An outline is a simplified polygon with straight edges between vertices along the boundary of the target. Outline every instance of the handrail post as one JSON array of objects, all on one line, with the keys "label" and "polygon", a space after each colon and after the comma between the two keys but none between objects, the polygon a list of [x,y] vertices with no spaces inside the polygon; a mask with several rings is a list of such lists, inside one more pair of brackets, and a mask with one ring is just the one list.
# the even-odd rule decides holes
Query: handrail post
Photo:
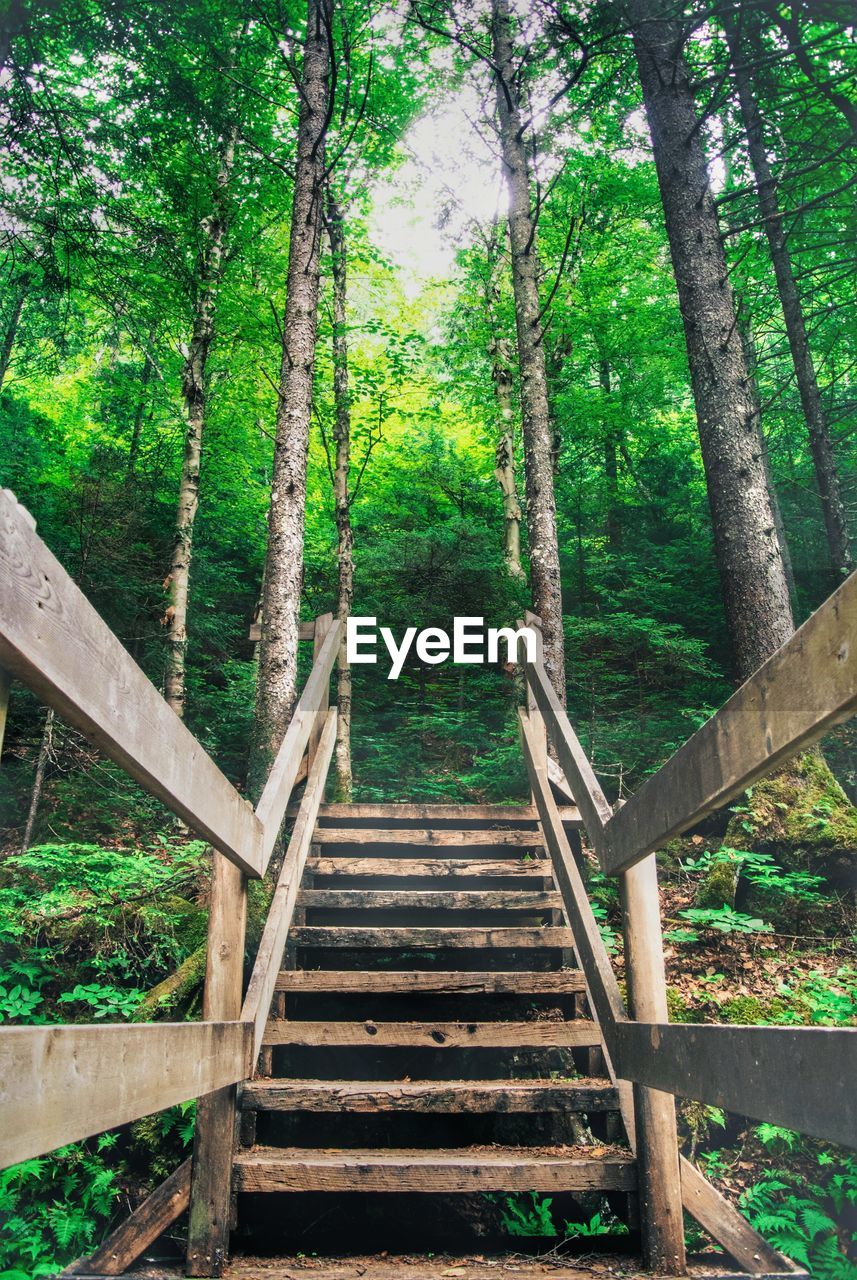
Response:
[{"label": "handrail post", "polygon": [[[186,1265],[186,1275],[194,1277],[220,1277],[227,1261],[231,1211],[231,1185],[237,1111],[237,1085],[228,1086],[198,1099],[193,1156]],[[245,874],[222,854],[214,852],[213,860],[203,1011],[203,1020],[238,1020],[242,1006],[244,956],[247,904],[247,883]]]},{"label": "handrail post", "polygon": [[[686,1272],[681,1180],[677,1135],[675,1101],[672,1095],[634,1083],[633,1087],[642,1238],[645,1265],[655,1273],[674,1275]],[[653,853],[622,874],[620,881],[623,916],[624,948],[629,1010],[634,1019],[652,1023],[669,1022],[656,863]]]},{"label": "handrail post", "polygon": [[[320,705],[310,735],[307,750],[307,773],[311,770],[317,751],[329,707],[329,680],[321,699]],[[333,613],[327,613],[316,617],[313,638],[313,666],[318,659],[322,649],[324,641],[333,623]]]},{"label": "handrail post", "polygon": [[[527,712],[538,746],[538,756],[535,763],[538,768],[547,770],[548,750],[548,743],[546,722],[537,704],[525,662],[524,671]],[[536,662],[541,664],[543,660],[543,648],[542,625],[540,617],[531,611],[526,609],[524,616],[524,625],[535,631],[537,643]],[[535,795],[531,790],[531,803],[535,806]]]},{"label": "handrail post", "polygon": [[9,705],[11,681],[11,674],[2,667],[0,667],[0,756],[2,752]]}]

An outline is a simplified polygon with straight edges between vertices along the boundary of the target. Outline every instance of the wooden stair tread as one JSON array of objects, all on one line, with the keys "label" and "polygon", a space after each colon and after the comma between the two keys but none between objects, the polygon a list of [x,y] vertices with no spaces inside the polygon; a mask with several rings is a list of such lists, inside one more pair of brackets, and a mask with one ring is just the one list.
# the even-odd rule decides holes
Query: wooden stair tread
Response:
[{"label": "wooden stair tread", "polygon": [[575,944],[571,930],[564,927],[454,927],[336,926],[297,926],[290,931],[290,941],[299,946],[354,948],[429,949],[464,948],[479,949],[502,948],[571,948]]},{"label": "wooden stair tread", "polygon": [[307,859],[306,869],[311,874],[325,876],[403,877],[467,877],[483,880],[497,877],[507,878],[550,877],[552,873],[550,863],[544,858],[496,860],[474,859],[406,859],[335,856],[314,856]]},{"label": "wooden stair tread", "polygon": [[436,909],[544,911],[563,907],[559,892],[524,889],[498,890],[393,890],[371,889],[313,889],[299,890],[296,905],[309,908],[336,909]]},{"label": "wooden stair tread", "polygon": [[454,1048],[509,1047],[586,1047],[601,1045],[601,1034],[596,1024],[590,1020],[509,1022],[475,1021],[373,1021],[351,1022],[272,1019],[266,1025],[263,1043],[267,1045],[328,1045],[345,1046]]},{"label": "wooden stair tread", "polygon": [[370,971],[350,970],[301,970],[281,970],[276,983],[276,990],[294,993],[318,992],[390,994],[403,992],[415,994],[562,994],[585,991],[585,984],[581,970],[565,969],[539,972],[533,971],[493,971],[485,972],[421,970]]},{"label": "wooden stair tread", "polygon": [[432,1192],[443,1193],[514,1190],[533,1191],[569,1191],[586,1189],[631,1190],[636,1187],[636,1164],[629,1152],[612,1147],[539,1149],[496,1147],[437,1149],[322,1149],[255,1147],[237,1154],[233,1163],[233,1187],[239,1191],[349,1191]]},{"label": "wooden stair tread", "polygon": [[[402,802],[398,803],[330,803],[320,805],[319,820],[373,822],[381,827],[388,821],[419,822],[426,824],[437,822],[461,822],[531,824],[538,822],[538,811],[531,805],[473,804]],[[580,816],[576,806],[566,805],[559,808],[562,820],[567,823],[580,823]]]},{"label": "wooden stair tread", "polygon": [[495,847],[537,848],[543,846],[543,838],[538,831],[523,831],[505,828],[446,829],[442,828],[346,828],[316,827],[313,836],[313,844],[410,844],[428,847],[488,846]]},{"label": "wooden stair tread", "polygon": [[377,1113],[390,1111],[414,1113],[530,1113],[588,1111],[616,1111],[619,1105],[617,1092],[607,1079],[554,1080],[356,1081],[336,1080],[328,1081],[289,1079],[254,1080],[244,1086],[241,1101],[243,1110]]}]

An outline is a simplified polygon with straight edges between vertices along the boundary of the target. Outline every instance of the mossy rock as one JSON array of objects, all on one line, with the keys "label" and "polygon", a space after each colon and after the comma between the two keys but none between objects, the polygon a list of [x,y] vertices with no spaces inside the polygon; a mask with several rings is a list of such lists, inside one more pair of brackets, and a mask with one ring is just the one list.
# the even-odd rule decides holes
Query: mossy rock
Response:
[{"label": "mossy rock", "polygon": [[729,861],[720,861],[711,866],[700,882],[694,895],[694,907],[699,908],[710,908],[719,909],[725,905],[734,909],[739,876],[739,864]]},{"label": "mossy rock", "polygon": [[741,995],[724,1002],[720,1007],[719,1017],[721,1022],[736,1025],[776,1024],[782,1022],[790,1008],[785,1001],[774,998],[766,1000],[751,995]]},{"label": "mossy rock", "polygon": [[205,908],[178,895],[171,895],[140,905],[138,915],[147,932],[174,937],[184,952],[194,952],[206,939],[208,913]]},{"label": "mossy rock", "polygon": [[805,871],[822,877],[838,888],[857,888],[857,812],[818,751],[807,751],[772,775],[756,784],[748,795],[745,812],[733,815],[724,842],[728,847],[770,852],[785,870]]},{"label": "mossy rock", "polygon": [[670,1021],[676,1023],[691,1023],[695,1021],[695,1015],[693,1010],[686,1002],[680,991],[674,987],[667,987],[667,1008]]},{"label": "mossy rock", "polygon": [[206,964],[206,944],[204,940],[169,976],[150,990],[135,1011],[133,1020],[141,1022],[163,1019],[165,1015],[188,1010],[194,1002],[204,981]]}]

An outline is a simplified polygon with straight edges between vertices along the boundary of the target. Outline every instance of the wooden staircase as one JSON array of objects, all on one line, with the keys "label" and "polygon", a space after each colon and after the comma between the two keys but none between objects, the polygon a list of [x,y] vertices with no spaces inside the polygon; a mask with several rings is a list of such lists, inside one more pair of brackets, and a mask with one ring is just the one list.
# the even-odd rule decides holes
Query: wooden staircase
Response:
[{"label": "wooden staircase", "polygon": [[[510,806],[399,805],[322,805],[312,839],[260,1057],[261,1076],[243,1085],[241,1139],[233,1164],[234,1193],[422,1193],[436,1195],[533,1191],[561,1197],[565,1219],[575,1218],[575,1197],[585,1197],[578,1217],[590,1218],[606,1197],[615,1219],[636,1226],[636,1166],[626,1142],[615,1084],[606,1073],[600,1029],[592,1019],[569,928],[533,809]],[[576,809],[566,809],[569,833],[580,825]]]}]

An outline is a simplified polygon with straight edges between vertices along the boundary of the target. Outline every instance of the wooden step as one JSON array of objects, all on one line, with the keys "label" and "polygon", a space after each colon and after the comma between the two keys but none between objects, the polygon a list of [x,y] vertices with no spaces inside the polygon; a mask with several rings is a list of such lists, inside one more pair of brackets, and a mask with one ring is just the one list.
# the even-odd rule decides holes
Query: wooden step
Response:
[{"label": "wooden step", "polygon": [[[377,826],[383,826],[390,822],[419,822],[425,825],[446,822],[477,823],[490,826],[495,823],[534,824],[538,822],[538,813],[534,806],[424,803],[330,803],[321,805],[318,816],[320,821],[345,821],[372,822]],[[558,809],[563,822],[580,825],[580,816],[576,807],[565,805]],[[298,806],[290,806],[295,812]]]},{"label": "wooden step", "polygon": [[313,834],[313,844],[373,844],[415,845],[426,847],[465,847],[476,846],[530,848],[538,848],[544,844],[540,832],[498,828],[494,829],[478,828],[461,830],[438,828],[349,828],[317,827]]},{"label": "wooden step", "polygon": [[496,928],[462,927],[298,926],[290,931],[289,940],[300,947],[408,949],[429,950],[452,948],[486,949],[495,948],[529,949],[540,948],[569,948],[573,946],[573,936],[570,929],[562,927],[500,927]]},{"label": "wooden step", "polygon": [[560,995],[585,991],[583,972],[574,968],[542,972],[514,971],[479,972],[406,970],[402,971],[316,970],[284,970],[279,973],[275,990],[292,993],[385,994],[405,993],[434,995],[467,994]]},{"label": "wooden step", "polygon": [[321,1191],[340,1192],[410,1192],[455,1193],[490,1191],[524,1191],[633,1190],[637,1184],[634,1158],[615,1148],[557,1148],[550,1154],[519,1148],[489,1147],[455,1149],[315,1150],[295,1148],[256,1147],[238,1153],[233,1163],[235,1191],[251,1192]]},{"label": "wooden step", "polygon": [[307,870],[315,875],[327,876],[370,877],[466,877],[484,880],[495,877],[514,878],[548,877],[552,874],[549,860],[542,858],[498,860],[466,859],[397,859],[336,856],[332,857],[310,857],[307,861]]},{"label": "wooden step", "polygon": [[416,1113],[495,1113],[602,1112],[618,1110],[618,1093],[607,1080],[445,1081],[331,1081],[272,1079],[249,1082],[243,1086],[241,1105],[244,1110],[356,1113],[403,1112]]},{"label": "wooden step", "polygon": [[437,909],[475,911],[505,910],[539,912],[562,908],[562,899],[558,892],[530,891],[517,889],[488,891],[392,890],[361,889],[356,890],[307,889],[298,892],[297,906],[320,909],[372,910],[391,909]]},{"label": "wooden step", "polygon": [[421,1047],[438,1049],[487,1048],[551,1048],[591,1047],[601,1045],[600,1030],[595,1023],[585,1019],[518,1022],[423,1022],[419,1021],[397,1022],[376,1021],[352,1022],[273,1019],[266,1024],[263,1043],[267,1045],[404,1047]]}]

